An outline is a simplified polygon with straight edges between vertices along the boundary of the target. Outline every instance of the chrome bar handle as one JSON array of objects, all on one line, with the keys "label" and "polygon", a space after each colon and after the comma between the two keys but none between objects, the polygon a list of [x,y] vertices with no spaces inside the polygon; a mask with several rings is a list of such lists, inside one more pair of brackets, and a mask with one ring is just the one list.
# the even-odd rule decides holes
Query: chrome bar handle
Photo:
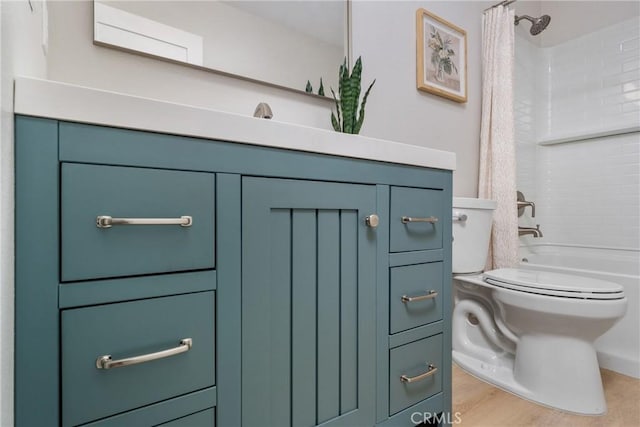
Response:
[{"label": "chrome bar handle", "polygon": [[134,365],[177,355],[189,351],[193,345],[193,340],[190,338],[183,338],[177,347],[153,353],[116,360],[112,360],[111,355],[105,355],[101,356],[96,359],[96,365],[97,369],[109,369]]},{"label": "chrome bar handle", "polygon": [[466,222],[468,218],[469,217],[465,214],[461,214],[457,213],[452,216],[452,220],[454,221],[461,222]]},{"label": "chrome bar handle", "polygon": [[429,217],[420,218],[418,217],[414,217],[402,216],[400,221],[404,224],[414,222],[422,222],[431,223],[433,224],[438,222],[438,218],[433,216]]},{"label": "chrome bar handle", "polygon": [[400,378],[402,382],[409,383],[420,381],[433,375],[438,371],[438,369],[435,365],[431,364],[428,364],[428,370],[425,372],[419,375],[412,377],[410,377],[406,375],[402,375]]},{"label": "chrome bar handle", "polygon": [[404,303],[419,301],[430,299],[432,299],[438,296],[438,292],[434,290],[430,290],[427,294],[418,296],[410,297],[406,295],[402,295],[401,300]]},{"label": "chrome bar handle", "polygon": [[191,216],[182,216],[179,218],[113,218],[110,216],[98,216],[96,219],[96,226],[99,228],[110,228],[115,225],[179,225],[183,227],[189,227],[193,224],[193,220]]}]

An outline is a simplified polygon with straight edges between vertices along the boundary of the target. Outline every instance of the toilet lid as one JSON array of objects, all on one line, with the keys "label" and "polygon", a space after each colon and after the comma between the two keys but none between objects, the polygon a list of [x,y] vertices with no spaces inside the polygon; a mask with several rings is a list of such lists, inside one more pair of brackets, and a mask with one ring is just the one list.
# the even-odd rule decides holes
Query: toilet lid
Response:
[{"label": "toilet lid", "polygon": [[522,269],[499,269],[484,273],[484,280],[489,284],[514,290],[558,297],[607,300],[624,298],[624,288],[617,283],[586,277],[534,270]]}]

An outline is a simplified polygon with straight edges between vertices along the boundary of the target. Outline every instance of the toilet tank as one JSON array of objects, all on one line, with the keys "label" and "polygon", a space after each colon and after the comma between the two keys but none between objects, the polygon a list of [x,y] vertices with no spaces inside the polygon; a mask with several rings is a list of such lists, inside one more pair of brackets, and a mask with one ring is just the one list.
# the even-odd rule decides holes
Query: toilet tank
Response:
[{"label": "toilet tank", "polygon": [[457,198],[453,197],[453,221],[452,230],[453,234],[452,255],[452,270],[454,274],[472,273],[479,272],[484,269],[487,257],[492,223],[492,214],[498,204],[492,200],[469,198]]}]

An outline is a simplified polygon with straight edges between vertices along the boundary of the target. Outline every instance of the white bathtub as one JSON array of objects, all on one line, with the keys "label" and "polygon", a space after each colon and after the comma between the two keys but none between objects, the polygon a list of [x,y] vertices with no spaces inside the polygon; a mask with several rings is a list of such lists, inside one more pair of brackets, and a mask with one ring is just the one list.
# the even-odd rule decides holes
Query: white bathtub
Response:
[{"label": "white bathtub", "polygon": [[634,250],[597,248],[547,244],[521,247],[521,268],[536,269],[596,278],[618,283],[623,286],[628,300],[627,313],[613,328],[595,342],[601,367],[640,379],[640,251]]}]

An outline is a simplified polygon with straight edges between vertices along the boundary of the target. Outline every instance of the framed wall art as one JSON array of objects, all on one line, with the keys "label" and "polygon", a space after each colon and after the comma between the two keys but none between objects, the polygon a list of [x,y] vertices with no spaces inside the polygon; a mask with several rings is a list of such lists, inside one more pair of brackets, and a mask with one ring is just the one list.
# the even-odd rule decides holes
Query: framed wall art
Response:
[{"label": "framed wall art", "polygon": [[467,40],[466,31],[455,25],[424,9],[418,9],[416,13],[417,45],[417,89],[431,93],[462,103],[467,101]]}]

